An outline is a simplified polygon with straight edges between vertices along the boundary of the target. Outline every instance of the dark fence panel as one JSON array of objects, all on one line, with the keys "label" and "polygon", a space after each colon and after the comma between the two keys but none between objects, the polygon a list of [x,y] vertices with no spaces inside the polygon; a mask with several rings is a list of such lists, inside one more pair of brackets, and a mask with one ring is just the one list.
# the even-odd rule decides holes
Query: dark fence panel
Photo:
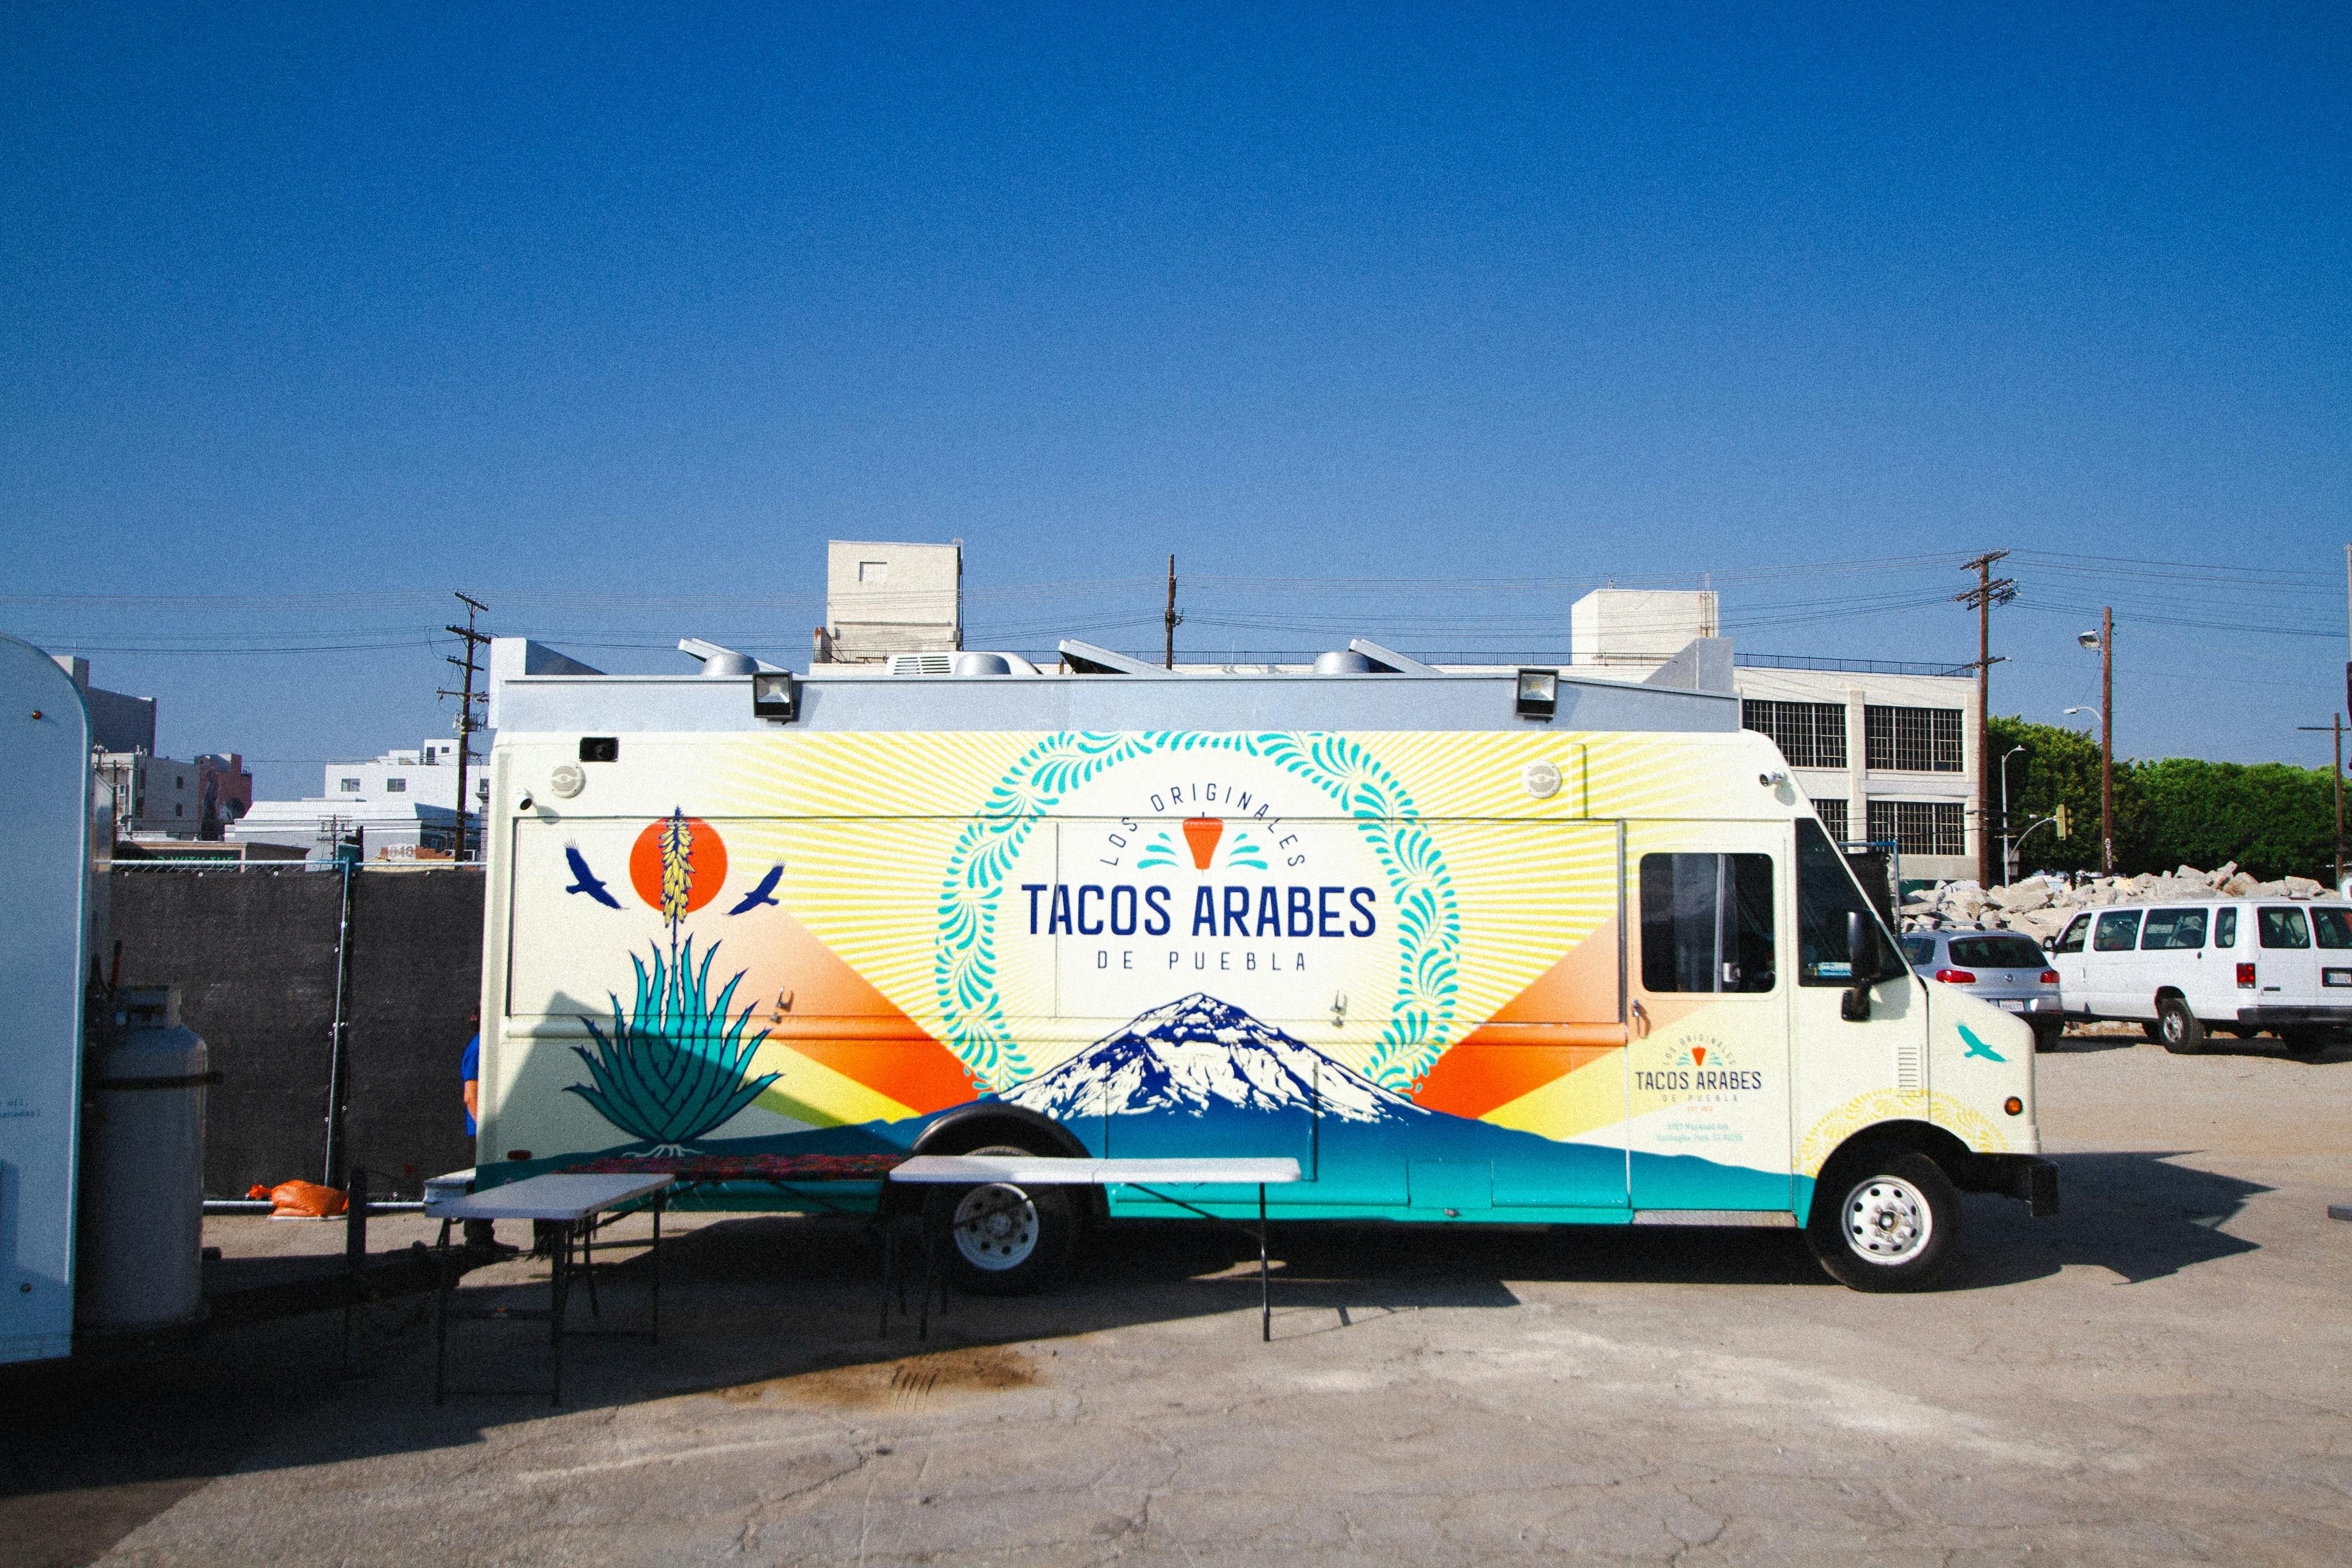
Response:
[{"label": "dark fence panel", "polygon": [[183,1021],[207,1042],[211,1067],[223,1077],[208,1092],[205,1191],[209,1197],[242,1197],[253,1183],[320,1178],[322,1172],[335,984],[340,877],[298,869],[280,871],[117,870],[110,887],[110,927],[121,948],[121,976],[125,984],[176,986],[182,993]]},{"label": "dark fence panel", "polygon": [[[222,1080],[208,1095],[205,1188],[207,1197],[242,1197],[252,1184],[321,1177],[325,1152],[341,879],[336,872],[271,870],[117,869],[110,889],[112,933],[122,948],[121,976],[126,984],[178,986],[184,1022],[205,1038]],[[345,1155],[388,1175],[399,1195],[414,1196],[422,1176],[472,1164],[472,1144],[463,1134],[458,1064],[478,990],[483,877],[478,868],[355,873],[348,958]]]},{"label": "dark fence panel", "polygon": [[479,994],[484,877],[478,867],[395,872],[362,872],[355,879],[351,978],[352,1007],[346,1085],[346,1150],[352,1161],[389,1175],[403,1196],[416,1195],[423,1177],[474,1164],[473,1144],[464,1132],[459,1063]]}]

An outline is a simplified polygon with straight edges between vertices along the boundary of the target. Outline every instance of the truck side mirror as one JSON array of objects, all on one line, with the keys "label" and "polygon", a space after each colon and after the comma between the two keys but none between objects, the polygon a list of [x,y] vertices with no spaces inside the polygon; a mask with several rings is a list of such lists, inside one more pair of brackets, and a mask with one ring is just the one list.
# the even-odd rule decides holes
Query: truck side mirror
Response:
[{"label": "truck side mirror", "polygon": [[1863,912],[1850,910],[1846,916],[1846,942],[1850,984],[1842,999],[1842,1018],[1845,1021],[1867,1021],[1871,1016],[1871,997],[1866,976],[1876,973],[1878,949],[1874,926]]}]

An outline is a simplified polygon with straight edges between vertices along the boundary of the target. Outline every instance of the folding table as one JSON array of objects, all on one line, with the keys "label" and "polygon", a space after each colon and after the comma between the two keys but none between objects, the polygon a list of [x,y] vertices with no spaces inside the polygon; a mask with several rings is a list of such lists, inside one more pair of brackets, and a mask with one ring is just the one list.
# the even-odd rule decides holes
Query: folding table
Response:
[{"label": "folding table", "polygon": [[[436,1405],[446,1399],[446,1333],[450,1318],[549,1321],[553,1359],[551,1402],[560,1405],[564,1338],[600,1334],[615,1337],[645,1337],[657,1343],[659,1319],[659,1252],[661,1218],[672,1176],[665,1172],[603,1173],[551,1173],[498,1186],[487,1191],[428,1202],[425,1213],[442,1221],[438,1245],[441,1266],[436,1312]],[[649,1198],[653,1222],[651,1265],[651,1327],[645,1331],[567,1331],[564,1325],[576,1246],[585,1244],[603,1215]],[[547,1309],[493,1309],[453,1314],[449,1305],[455,1279],[446,1258],[452,1224],[473,1219],[527,1219],[557,1226]],[[531,1389],[459,1390],[478,1394],[526,1393]],[[593,1310],[593,1264],[584,1264]]]}]

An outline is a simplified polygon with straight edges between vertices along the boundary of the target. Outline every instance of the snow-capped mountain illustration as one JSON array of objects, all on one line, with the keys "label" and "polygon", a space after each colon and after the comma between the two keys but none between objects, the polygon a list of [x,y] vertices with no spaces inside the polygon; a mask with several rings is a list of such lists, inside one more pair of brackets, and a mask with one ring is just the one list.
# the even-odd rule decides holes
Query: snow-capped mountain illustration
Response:
[{"label": "snow-capped mountain illustration", "polygon": [[1325,1119],[1363,1123],[1426,1119],[1433,1114],[1231,1004],[1197,992],[1142,1015],[1060,1065],[1008,1090],[1003,1098],[1058,1121],[1150,1113],[1203,1116],[1238,1111],[1319,1113]]}]

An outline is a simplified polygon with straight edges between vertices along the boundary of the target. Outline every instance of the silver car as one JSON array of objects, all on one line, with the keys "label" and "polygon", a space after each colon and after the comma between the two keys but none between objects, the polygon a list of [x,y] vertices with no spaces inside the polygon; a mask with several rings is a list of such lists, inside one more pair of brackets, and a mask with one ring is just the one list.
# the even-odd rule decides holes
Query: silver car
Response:
[{"label": "silver car", "polygon": [[2059,975],[2042,948],[2029,937],[2009,931],[1915,931],[1901,938],[1907,958],[1916,973],[1966,992],[2025,1018],[2034,1030],[2037,1050],[2048,1051],[2063,1031]]}]

